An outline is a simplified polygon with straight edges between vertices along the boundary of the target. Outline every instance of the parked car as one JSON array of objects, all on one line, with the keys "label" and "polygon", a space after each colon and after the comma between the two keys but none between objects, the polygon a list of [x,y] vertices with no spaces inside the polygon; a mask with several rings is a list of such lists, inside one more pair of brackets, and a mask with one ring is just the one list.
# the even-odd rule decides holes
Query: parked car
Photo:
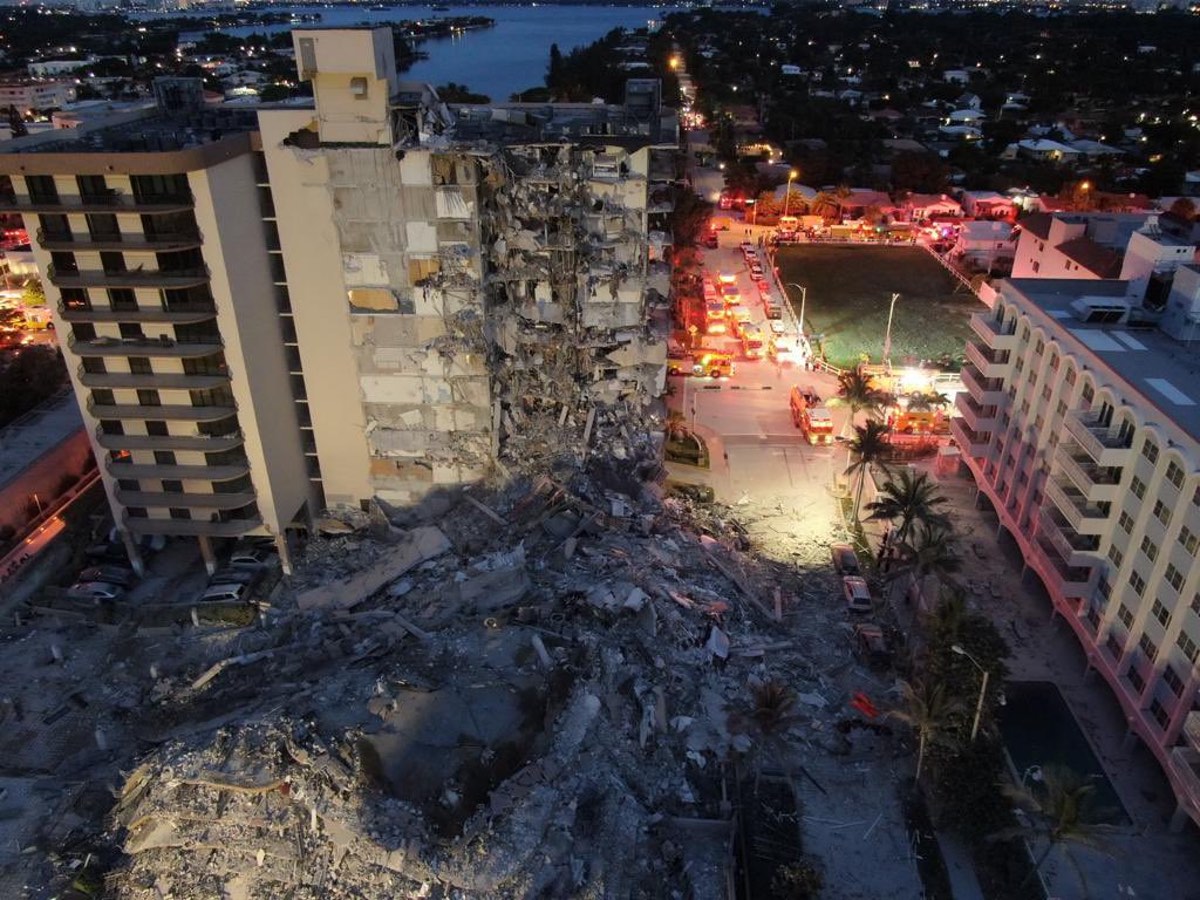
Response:
[{"label": "parked car", "polygon": [[861,575],[861,568],[855,552],[849,544],[841,543],[834,543],[830,548],[834,567],[839,575]]},{"label": "parked car", "polygon": [[235,549],[230,558],[229,565],[234,568],[258,569],[272,566],[277,558],[273,550],[263,546],[251,547]]},{"label": "parked car", "polygon": [[122,598],[126,592],[122,586],[100,582],[78,582],[68,589],[66,595],[69,599],[111,602]]},{"label": "parked car", "polygon": [[891,665],[892,654],[883,630],[879,625],[873,622],[856,623],[853,630],[855,649],[871,668],[884,669]]},{"label": "parked car", "polygon": [[705,236],[703,240],[704,246],[709,249],[718,249],[719,245],[719,237],[715,231],[709,231]]},{"label": "parked car", "polygon": [[739,245],[743,254],[756,252],[753,243],[748,241],[744,241]]},{"label": "parked car", "polygon": [[135,573],[130,569],[124,567],[112,565],[101,565],[87,568],[80,572],[77,579],[79,583],[97,582],[120,586],[127,588],[132,585],[136,577]]},{"label": "parked car", "polygon": [[749,267],[750,273],[750,277],[755,281],[761,281],[765,279],[765,274],[761,265],[756,262],[752,262]]},{"label": "parked car", "polygon": [[869,613],[873,610],[872,598],[869,587],[862,577],[846,575],[842,579],[843,594],[848,610],[853,613]]},{"label": "parked car", "polygon": [[764,312],[767,319],[775,322],[783,319],[783,307],[769,298],[764,298]]},{"label": "parked car", "polygon": [[204,591],[199,598],[199,602],[236,602],[248,600],[251,586],[244,584],[219,584],[211,586]]}]

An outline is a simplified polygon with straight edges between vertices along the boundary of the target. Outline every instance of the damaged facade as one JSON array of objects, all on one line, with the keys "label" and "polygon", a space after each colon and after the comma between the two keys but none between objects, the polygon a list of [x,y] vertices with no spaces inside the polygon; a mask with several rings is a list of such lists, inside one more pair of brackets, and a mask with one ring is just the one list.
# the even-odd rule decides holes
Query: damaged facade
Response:
[{"label": "damaged facade", "polygon": [[10,142],[0,160],[15,189],[3,208],[24,214],[47,285],[78,400],[84,412],[118,527],[126,534],[198,535],[206,551],[208,539],[306,528],[320,508],[364,506],[374,498],[399,507],[417,503],[436,489],[476,481],[488,473],[597,447],[618,458],[654,456],[650,433],[659,430],[667,348],[652,323],[667,316],[670,193],[676,177],[678,130],[674,114],[661,108],[658,81],[630,81],[622,107],[597,104],[446,106],[428,86],[397,81],[389,28],[294,31],[300,76],[314,85],[315,104],[233,112],[203,107],[196,82],[164,80],[158,110],[70,133]]}]

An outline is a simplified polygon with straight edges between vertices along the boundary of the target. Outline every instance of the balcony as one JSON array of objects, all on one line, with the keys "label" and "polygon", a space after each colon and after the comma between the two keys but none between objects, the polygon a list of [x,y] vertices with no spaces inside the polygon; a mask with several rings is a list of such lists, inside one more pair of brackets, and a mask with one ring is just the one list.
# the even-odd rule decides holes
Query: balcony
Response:
[{"label": "balcony", "polygon": [[60,317],[67,322],[158,322],[180,324],[193,324],[213,319],[217,314],[214,304],[177,304],[169,309],[162,307],[139,307],[128,309],[113,309],[109,307],[70,306],[60,303],[58,307]]},{"label": "balcony", "polygon": [[45,213],[49,214],[84,213],[116,213],[159,214],[185,212],[193,209],[193,198],[190,192],[170,195],[151,195],[138,197],[113,190],[103,194],[80,196],[34,197],[18,197],[11,195],[0,197],[0,213]]},{"label": "balcony", "polygon": [[153,406],[133,404],[99,404],[89,400],[87,406],[89,413],[97,419],[134,420],[213,422],[236,415],[237,409],[232,406],[211,406],[165,405]]},{"label": "balcony", "polygon": [[1060,445],[1055,457],[1055,461],[1062,472],[1080,491],[1090,503],[1113,502],[1118,499],[1120,491],[1120,477],[1119,470],[1114,471],[1095,465],[1091,457],[1076,446],[1069,446],[1070,441]]},{"label": "balcony", "polygon": [[183,481],[197,481],[214,482],[229,481],[249,474],[249,463],[230,465],[212,465],[144,464],[121,462],[114,462],[110,460],[105,463],[107,471],[115,478],[144,479],[171,479]]},{"label": "balcony", "polygon": [[1004,380],[997,378],[989,379],[982,376],[978,369],[971,365],[963,366],[960,374],[963,384],[976,404],[983,406],[1001,406],[1007,402],[1008,396],[1004,389]]},{"label": "balcony", "polygon": [[1122,467],[1132,460],[1132,435],[1120,433],[1103,422],[1095,412],[1070,412],[1065,418],[1066,431],[1074,438],[1095,464],[1104,467]]},{"label": "balcony", "polygon": [[49,251],[151,251],[164,252],[198,248],[204,243],[199,232],[169,232],[149,234],[122,234],[100,235],[62,233],[38,229],[36,233],[37,241],[42,248]]},{"label": "balcony", "polygon": [[256,514],[250,517],[223,521],[205,521],[197,519],[186,520],[166,518],[150,518],[123,516],[125,527],[132,533],[137,535],[150,534],[162,534],[176,536],[194,536],[201,535],[219,537],[238,537],[262,527],[262,518]]},{"label": "balcony", "polygon": [[997,419],[998,411],[996,406],[983,406],[977,403],[968,393],[958,393],[955,398],[955,405],[967,426],[975,432],[995,432],[998,423]]},{"label": "balcony", "polygon": [[1095,590],[1099,570],[1099,566],[1072,566],[1063,561],[1052,546],[1046,541],[1039,539],[1037,546],[1041,560],[1040,573],[1047,582],[1046,587],[1053,594],[1066,598],[1081,598],[1090,597]]},{"label": "balcony", "polygon": [[994,313],[976,313],[971,316],[970,322],[972,330],[978,335],[985,347],[995,350],[1010,351],[1015,349],[1017,340],[1015,332],[1016,328],[1015,320],[1009,323],[1001,324],[997,319]]},{"label": "balcony", "polygon": [[966,358],[978,371],[982,377],[988,379],[1005,377],[1009,372],[1012,364],[1010,351],[1004,350],[992,350],[974,341],[969,341],[966,345]]},{"label": "balcony", "polygon": [[86,372],[81,366],[77,373],[79,383],[88,388],[101,388],[199,390],[215,388],[228,384],[230,380],[229,375],[219,374],[154,373],[150,374],[137,374],[129,372],[97,373]]},{"label": "balcony", "polygon": [[241,432],[236,430],[228,434],[220,435],[127,435],[108,434],[98,427],[95,432],[96,443],[103,449],[120,451],[149,450],[181,451],[211,453],[223,452],[242,446],[245,442]]},{"label": "balcony", "polygon": [[147,270],[137,269],[117,271],[61,271],[52,265],[47,267],[47,276],[52,283],[61,288],[186,288],[206,285],[209,280],[209,273],[206,267],[199,267],[175,270]]},{"label": "balcony", "polygon": [[951,432],[961,451],[976,460],[983,461],[991,457],[991,433],[978,432],[967,426],[961,417],[950,418],[950,426]]},{"label": "balcony", "polygon": [[1190,746],[1178,746],[1171,749],[1168,759],[1170,778],[1178,793],[1183,794],[1179,798],[1190,810],[1194,819],[1200,807],[1200,752]]},{"label": "balcony", "polygon": [[1191,747],[1200,750],[1200,712],[1194,711],[1190,711],[1184,719],[1183,736]]},{"label": "balcony", "polygon": [[1048,478],[1045,484],[1045,495],[1058,509],[1073,529],[1081,535],[1100,535],[1106,530],[1109,511],[1095,504],[1089,503],[1082,493],[1069,482],[1062,478]]},{"label": "balcony", "polygon": [[1051,507],[1043,509],[1040,515],[1040,535],[1047,539],[1062,560],[1070,567],[1086,567],[1100,564],[1099,538],[1093,535],[1082,535],[1076,532],[1058,510]]},{"label": "balcony", "polygon": [[257,496],[252,492],[224,493],[201,493],[129,491],[119,489],[115,492],[117,501],[126,507],[208,509],[223,510],[238,509],[255,502]]},{"label": "balcony", "polygon": [[178,342],[168,337],[158,339],[101,337],[83,340],[76,338],[72,335],[68,340],[68,348],[78,356],[123,357],[135,356],[181,358],[197,358],[223,351],[223,343],[218,336],[201,342]]}]

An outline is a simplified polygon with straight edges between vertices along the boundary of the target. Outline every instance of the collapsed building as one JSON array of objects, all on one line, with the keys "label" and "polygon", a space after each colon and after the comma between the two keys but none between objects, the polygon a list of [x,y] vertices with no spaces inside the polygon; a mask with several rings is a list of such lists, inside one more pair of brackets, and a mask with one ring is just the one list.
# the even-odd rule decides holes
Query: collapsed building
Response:
[{"label": "collapsed building", "polygon": [[273,534],[290,571],[288,531],[309,529],[323,508],[406,507],[513,465],[586,454],[590,445],[619,460],[651,460],[662,421],[671,214],[680,132],[655,80],[630,80],[623,104],[500,104],[449,106],[429,86],[398,81],[390,28],[296,30],[294,39],[300,77],[313,84],[314,102],[240,111],[205,106],[198,80],[160,79],[155,110],[60,134],[8,142],[0,161],[15,190],[0,206],[25,216],[50,300],[115,519],[135,558],[134,538],[142,534],[195,535],[212,566],[212,538]]}]

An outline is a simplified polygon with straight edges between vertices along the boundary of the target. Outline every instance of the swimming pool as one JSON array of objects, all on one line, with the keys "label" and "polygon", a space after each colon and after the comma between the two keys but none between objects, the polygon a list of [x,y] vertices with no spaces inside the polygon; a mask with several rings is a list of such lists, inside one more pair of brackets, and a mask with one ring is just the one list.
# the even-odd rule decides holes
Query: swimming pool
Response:
[{"label": "swimming pool", "polygon": [[1133,824],[1129,816],[1069,707],[1056,686],[1049,682],[1009,682],[1005,688],[1006,704],[1000,709],[999,726],[1003,741],[1016,772],[1021,775],[1034,767],[1058,766],[1067,768],[1092,781],[1095,786],[1090,805],[1100,823],[1121,826]]}]

